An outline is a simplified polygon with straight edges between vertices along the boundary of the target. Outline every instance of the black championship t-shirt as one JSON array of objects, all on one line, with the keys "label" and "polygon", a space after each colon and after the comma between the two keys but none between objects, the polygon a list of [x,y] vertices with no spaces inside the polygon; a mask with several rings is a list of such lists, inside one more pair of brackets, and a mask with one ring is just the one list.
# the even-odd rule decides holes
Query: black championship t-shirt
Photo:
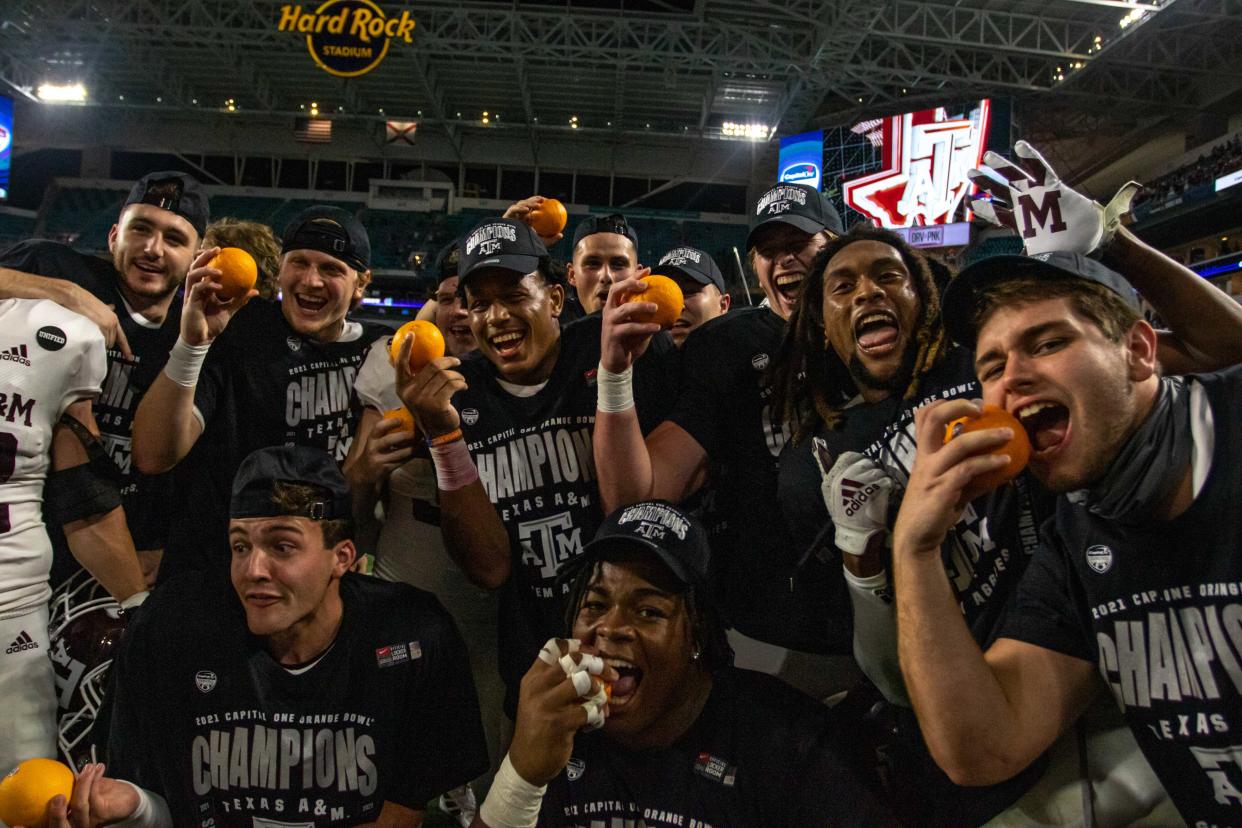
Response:
[{"label": "black championship t-shirt", "polygon": [[[899,486],[890,506],[894,518],[916,454],[914,409],[938,400],[981,397],[969,351],[955,347],[924,379],[914,401],[893,397],[873,403],[858,402],[844,409],[838,429],[821,426],[813,438],[786,446],[781,458],[780,479],[781,506],[797,546],[805,554],[832,559],[839,570],[842,554],[834,546],[834,531],[821,494],[822,477],[813,454],[814,441],[823,441],[833,459],[848,451],[860,452],[882,465]],[[1016,481],[970,503],[942,546],[942,559],[959,605],[975,639],[985,647],[994,640],[1008,604],[1037,545],[1037,528],[1044,516],[1051,514],[1053,498],[1032,479],[1023,474]],[[912,710],[892,708],[887,751],[894,778],[906,779],[914,797],[919,797],[936,816],[927,818],[928,824],[976,824],[1001,811],[1038,780],[1045,767],[1041,761],[1007,782],[985,787],[956,786],[936,765],[927,749]]]},{"label": "black championship t-shirt", "polygon": [[255,298],[238,313],[210,348],[195,390],[194,407],[205,427],[194,448],[176,467],[176,519],[169,533],[168,551],[161,566],[161,580],[178,572],[228,566],[228,510],[233,477],[242,460],[255,449],[272,446],[299,445],[323,449],[341,463],[347,455],[362,407],[353,391],[355,377],[370,345],[391,330],[378,324],[347,321],[340,339],[324,343],[298,334],[288,325],[278,304]]},{"label": "black championship t-shirt", "polygon": [[[18,243],[0,255],[0,267],[70,281],[85,289],[102,302],[113,306],[134,357],[127,360],[115,346],[107,350],[108,372],[101,395],[92,407],[106,449],[124,476],[122,495],[128,525],[137,550],[156,549],[164,547],[169,517],[167,497],[172,475],[146,476],[131,465],[131,437],[133,416],[141,399],[163,367],[178,336],[182,303],[180,295],[174,298],[162,323],[154,326],[128,309],[117,286],[119,276],[110,262],[99,257],[83,254],[65,245],[47,240],[31,240]],[[58,554],[67,550],[58,527],[50,527]]]},{"label": "black championship t-shirt", "polygon": [[683,344],[681,382],[677,403],[669,419],[696,439],[710,459],[714,492],[710,509],[716,583],[730,624],[746,635],[777,645],[818,653],[849,653],[851,645],[848,599],[840,570],[817,561],[804,562],[786,530],[777,498],[778,460],[789,430],[773,418],[766,374],[784,336],[785,322],[767,307],[734,310],[697,328]]},{"label": "black championship t-shirt", "polygon": [[602,731],[578,733],[567,768],[547,786],[538,825],[588,828],[613,825],[631,825],[718,828],[733,826],[878,826],[892,824],[892,820],[837,756],[838,732],[832,711],[769,675],[725,667],[715,674],[711,693],[702,712],[690,729],[666,749],[634,751],[609,742]]},{"label": "black championship t-shirt", "polygon": [[1212,419],[1198,417],[1193,427],[1198,451],[1204,450],[1204,435],[1215,433],[1209,473],[1189,509],[1173,520],[1128,528],[1095,516],[1063,498],[1058,501],[1056,518],[1043,528],[1043,543],[1028,569],[1001,635],[1030,643],[1094,663],[1120,705],[1139,745],[1188,825],[1218,828],[1242,826],[1242,518],[1238,509],[1242,499],[1242,368],[1216,374],[1187,377],[1193,403],[1205,392]]},{"label": "black championship t-shirt", "polygon": [[478,776],[487,769],[487,755],[466,650],[451,618],[432,595],[405,585],[347,573],[340,583],[344,614],[335,642],[313,666],[293,673],[272,660],[261,639],[249,634],[240,602],[224,578],[186,575],[161,586],[131,623],[113,667],[112,716],[107,759],[109,773],[163,795],[177,825],[254,826],[310,826],[347,825],[376,820],[386,800],[421,811],[429,800]]},{"label": "black championship t-shirt", "polygon": [[[593,431],[596,409],[596,376],[600,355],[601,316],[591,315],[563,328],[558,358],[546,385],[531,397],[516,396],[499,384],[495,367],[478,353],[464,360],[459,369],[469,385],[451,400],[460,413],[463,433],[483,485],[509,535],[513,572],[501,595],[499,626],[501,675],[512,692],[548,638],[564,634],[563,599],[569,584],[556,585],[556,576],[565,562],[579,555],[602,521],[593,453]],[[669,364],[675,357],[670,338],[660,335],[635,365],[634,392],[646,428],[661,418],[673,398]]]},{"label": "black championship t-shirt", "polygon": [[[895,517],[916,453],[914,410],[940,399],[979,398],[982,394],[975,377],[971,353],[955,347],[943,362],[926,375],[914,400],[891,397],[875,403],[860,402],[844,409],[838,429],[820,428],[814,437],[786,447],[780,462],[780,502],[798,550],[815,552],[814,547],[830,549],[839,567],[841,554],[834,549],[834,534],[821,492],[822,477],[813,455],[813,441],[822,440],[833,460],[848,451],[861,452],[882,466],[897,483],[899,496],[890,502],[891,514]],[[970,503],[942,546],[942,558],[960,607],[976,640],[985,647],[993,641],[1007,602],[1038,543],[1038,524],[1052,513],[1053,498],[1028,476],[1022,474],[1014,482]]]}]

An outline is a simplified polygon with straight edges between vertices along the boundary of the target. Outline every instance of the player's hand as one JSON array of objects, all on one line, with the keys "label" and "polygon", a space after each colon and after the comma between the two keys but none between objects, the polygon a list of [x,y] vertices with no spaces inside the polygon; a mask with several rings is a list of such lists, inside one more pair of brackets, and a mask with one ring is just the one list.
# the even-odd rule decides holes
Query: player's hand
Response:
[{"label": "player's hand", "polygon": [[[534,195],[521,200],[510,205],[503,214],[502,218],[520,221],[529,224],[530,213],[542,205],[546,198],[539,195]],[[552,236],[538,236],[549,250],[564,237],[562,232]]]},{"label": "player's hand", "polygon": [[409,353],[414,337],[407,337],[403,340],[396,362],[396,389],[400,398],[414,416],[420,431],[430,439],[453,431],[460,426],[460,416],[451,401],[453,395],[468,387],[464,377],[453,369],[461,363],[456,357],[440,357],[427,364],[415,375],[409,368]]},{"label": "player's hand", "polygon": [[1077,192],[1061,181],[1051,166],[1034,147],[1021,140],[1014,145],[1016,164],[991,151],[984,155],[984,168],[969,170],[969,179],[988,195],[976,195],[971,198],[971,208],[990,223],[1015,229],[1024,242],[1025,252],[1030,255],[1060,251],[1088,255],[1109,244],[1140,185],[1130,181],[1117,192],[1106,207]]},{"label": "player's hand", "polygon": [[138,793],[131,784],[104,776],[104,764],[88,764],[78,773],[71,796],[68,800],[59,795],[49,802],[47,812],[47,825],[51,828],[92,828],[122,820],[133,814],[139,803]]},{"label": "player's hand", "polygon": [[219,247],[204,248],[195,259],[185,281],[180,335],[190,345],[209,344],[225,329],[233,315],[252,298],[258,295],[258,291],[253,289],[245,295],[221,302],[218,293],[222,285],[217,281],[222,274],[220,270],[206,266],[219,251]]},{"label": "player's hand", "polygon": [[944,437],[948,424],[958,418],[982,414],[981,405],[975,401],[959,399],[932,403],[917,410],[915,416],[917,452],[893,532],[894,552],[937,554],[950,528],[959,520],[966,503],[965,492],[972,480],[979,475],[1002,467],[1010,461],[1008,455],[987,453],[1003,445],[1013,436],[1010,428],[984,429],[963,434],[945,444]]},{"label": "player's hand", "polygon": [[615,682],[619,677],[617,671],[608,666],[588,647],[582,647],[575,639],[550,639],[522,680],[514,735],[508,754],[514,768],[523,779],[535,786],[547,784],[565,767],[572,753],[574,735],[583,727],[601,725],[608,711],[602,682]]},{"label": "player's hand", "polygon": [[653,302],[624,302],[627,296],[644,291],[647,285],[637,276],[611,284],[602,312],[601,353],[601,365],[608,371],[619,373],[629,368],[647,347],[652,337],[661,330],[659,324],[653,322],[647,323],[637,321],[637,317],[655,312],[658,308]]},{"label": "player's hand", "polygon": [[384,484],[393,471],[406,463],[412,456],[416,438],[414,433],[403,429],[401,423],[395,419],[380,419],[369,432],[363,451],[350,466],[348,473],[351,487],[373,487],[377,489]]},{"label": "player's hand", "polygon": [[117,348],[126,359],[132,359],[133,355],[114,306],[103,302],[88,291],[75,283],[65,282],[70,288],[64,305],[67,309],[84,316],[99,327],[108,348]]},{"label": "player's hand", "polygon": [[859,556],[866,552],[873,538],[888,536],[888,510],[894,482],[885,470],[873,460],[857,452],[845,452],[833,463],[825,445],[817,439],[812,448],[822,476],[821,493],[835,529],[835,546],[844,553]]}]

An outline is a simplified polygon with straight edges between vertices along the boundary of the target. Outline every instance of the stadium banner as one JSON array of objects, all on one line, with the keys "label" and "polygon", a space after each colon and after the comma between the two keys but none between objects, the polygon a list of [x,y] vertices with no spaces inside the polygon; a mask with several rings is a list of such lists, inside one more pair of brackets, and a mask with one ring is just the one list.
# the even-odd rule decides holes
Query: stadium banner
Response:
[{"label": "stadium banner", "polygon": [[387,55],[391,41],[395,39],[411,45],[415,21],[407,9],[399,15],[390,16],[371,0],[327,0],[316,7],[286,4],[279,7],[278,31],[305,34],[307,48],[312,58],[320,68],[338,77],[358,77],[375,69]]},{"label": "stadium banner", "polygon": [[10,183],[10,168],[12,153],[13,115],[13,102],[11,98],[6,96],[0,96],[0,201],[7,200]]},{"label": "stadium banner", "polygon": [[785,137],[780,140],[778,163],[780,182],[805,184],[820,191],[822,179],[823,149],[823,132],[821,130]]},{"label": "stadium banner", "polygon": [[843,181],[843,195],[847,204],[887,228],[948,224],[971,219],[969,208],[963,202],[973,187],[966,175],[969,170],[980,165],[988,144],[991,102],[984,98],[966,112],[952,115],[943,107],[862,122],[852,129],[866,136],[884,155],[881,170]]}]

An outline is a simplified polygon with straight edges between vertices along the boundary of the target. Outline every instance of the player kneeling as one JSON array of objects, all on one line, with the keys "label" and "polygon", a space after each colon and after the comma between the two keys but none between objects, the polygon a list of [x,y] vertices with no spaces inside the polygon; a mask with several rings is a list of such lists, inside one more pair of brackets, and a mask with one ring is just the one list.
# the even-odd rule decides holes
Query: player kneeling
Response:
[{"label": "player kneeling", "polygon": [[664,502],[651,501],[625,507],[611,514],[567,577],[572,578],[568,618],[574,639],[551,639],[522,680],[514,740],[475,823],[497,828],[591,824],[764,825],[885,825],[892,821],[845,768],[836,753],[837,730],[832,712],[771,676],[733,668],[723,624],[705,585],[711,554],[698,521]]}]

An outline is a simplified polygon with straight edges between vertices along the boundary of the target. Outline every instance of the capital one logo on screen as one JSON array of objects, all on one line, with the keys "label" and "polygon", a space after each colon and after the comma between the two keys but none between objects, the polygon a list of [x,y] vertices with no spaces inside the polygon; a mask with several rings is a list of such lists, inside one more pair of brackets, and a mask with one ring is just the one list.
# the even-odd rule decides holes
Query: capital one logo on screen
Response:
[{"label": "capital one logo on screen", "polygon": [[990,113],[990,100],[980,101],[976,117],[949,119],[943,107],[886,118],[868,137],[883,147],[885,161],[881,170],[843,182],[843,192],[846,204],[890,228],[951,223],[959,205],[973,186],[967,178],[968,170],[979,165],[985,152]]}]

